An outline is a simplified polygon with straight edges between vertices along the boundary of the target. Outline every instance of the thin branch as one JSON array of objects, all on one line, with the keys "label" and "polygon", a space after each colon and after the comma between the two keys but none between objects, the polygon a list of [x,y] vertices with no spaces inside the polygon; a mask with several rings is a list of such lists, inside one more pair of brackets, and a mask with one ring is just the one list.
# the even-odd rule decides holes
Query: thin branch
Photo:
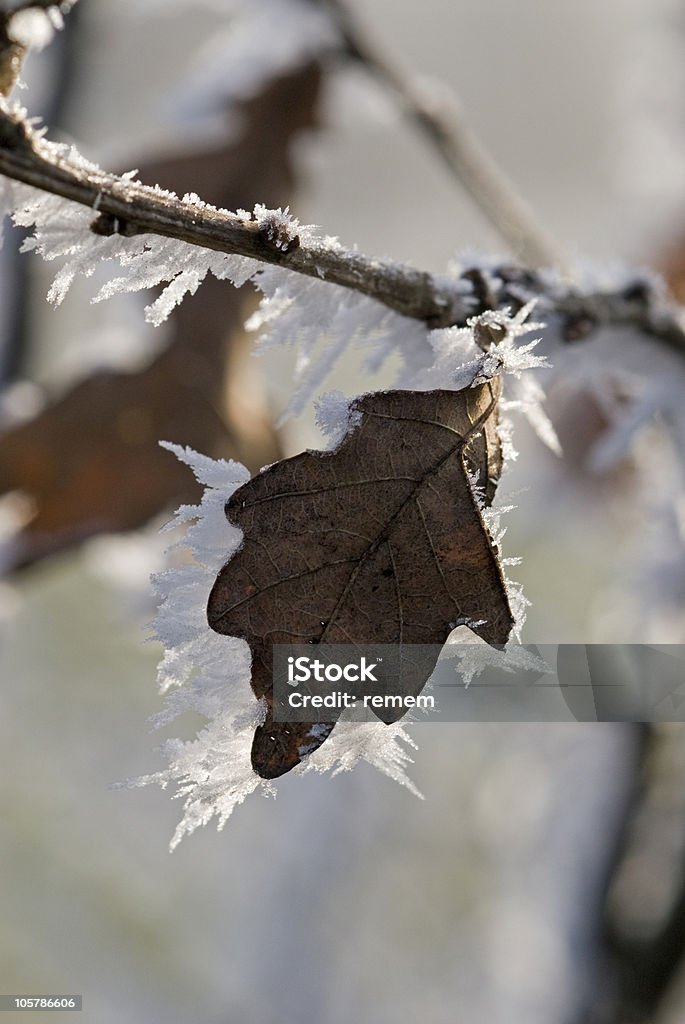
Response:
[{"label": "thin branch", "polygon": [[[594,1003],[602,1008],[584,1019],[584,1024],[641,1024],[661,1020],[682,972],[685,954],[685,855],[682,824],[682,775],[678,768],[682,760],[683,746],[678,734],[642,726],[646,729],[642,768],[632,814],[627,820],[622,848],[618,850],[612,878],[607,889],[603,917],[603,971],[604,998]],[[662,905],[664,894],[654,902],[650,881],[665,869],[669,871],[670,890],[668,904]],[[670,850],[671,863],[668,868],[659,858],[664,847]]]},{"label": "thin branch", "polygon": [[[275,238],[256,221],[223,210],[182,201],[170,193],[105,173],[66,158],[62,150],[42,141],[18,115],[0,108],[0,174],[93,209],[93,231],[102,234],[118,233],[130,237],[142,234],[156,234],[225,253],[241,255],[347,288],[378,301],[399,314],[423,321],[432,328],[464,324],[470,315],[508,305],[518,309],[531,298],[538,297],[542,311],[552,311],[561,318],[561,334],[567,341],[579,341],[603,326],[629,327],[653,337],[685,355],[685,336],[679,307],[664,304],[647,281],[639,279],[624,289],[584,294],[530,270],[503,266],[486,275],[477,269],[464,271],[460,279],[433,275],[404,264],[375,259],[328,241]],[[465,294],[464,282],[469,284],[470,294]]]},{"label": "thin branch", "polygon": [[308,246],[292,243],[284,249],[261,230],[257,222],[226,211],[190,205],[167,193],[105,173],[87,170],[48,150],[18,116],[0,110],[0,174],[36,188],[97,210],[95,230],[103,232],[108,218],[119,233],[128,236],[150,233],[169,237],[218,251],[249,257],[264,263],[282,266],[308,276],[322,279],[357,291],[381,302],[398,313],[440,326],[455,322],[464,311],[463,298],[452,289],[439,287],[433,276],[404,265],[382,262],[334,245],[322,243]]},{"label": "thin branch", "polygon": [[360,63],[389,89],[399,101],[404,111],[434,147],[450,170],[475,201],[518,259],[531,266],[551,266],[565,271],[565,260],[555,242],[539,223],[530,207],[466,123],[457,100],[441,82],[429,90],[399,65],[397,58],[383,51],[358,29],[344,0],[324,0],[339,27],[348,56]]},{"label": "thin branch", "polygon": [[614,1002],[619,994],[608,963],[607,907],[611,890],[630,846],[631,830],[639,813],[645,794],[646,768],[656,737],[651,723],[623,723],[622,728],[628,741],[625,754],[625,760],[620,769],[623,786],[614,810],[615,818],[610,824],[607,839],[595,878],[595,887],[583,908],[585,919],[585,948],[580,961],[587,966],[587,981],[578,987],[576,1005],[571,1018],[578,1024],[611,1024],[606,1001]]}]

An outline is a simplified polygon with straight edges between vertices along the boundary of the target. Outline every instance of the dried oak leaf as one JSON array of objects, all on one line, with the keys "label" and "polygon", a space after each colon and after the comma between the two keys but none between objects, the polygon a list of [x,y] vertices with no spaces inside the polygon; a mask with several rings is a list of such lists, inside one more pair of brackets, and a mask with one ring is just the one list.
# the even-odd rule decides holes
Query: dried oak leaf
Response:
[{"label": "dried oak leaf", "polygon": [[474,481],[488,503],[492,500],[501,468],[501,452],[497,431],[497,405],[501,382],[497,379],[459,391],[393,391],[368,394],[352,402],[349,431],[335,452],[306,452],[271,466],[236,491],[226,504],[227,519],[244,531],[242,546],[219,573],[208,602],[208,622],[216,632],[247,639],[253,655],[252,688],[267,704],[266,721],[256,729],[252,750],[253,769],[263,778],[276,778],[293,768],[329,736],[334,724],[273,722],[272,645],[293,643],[362,644],[443,644],[455,624],[464,623],[491,645],[506,644],[513,622],[497,552],[485,525],[473,488]]}]

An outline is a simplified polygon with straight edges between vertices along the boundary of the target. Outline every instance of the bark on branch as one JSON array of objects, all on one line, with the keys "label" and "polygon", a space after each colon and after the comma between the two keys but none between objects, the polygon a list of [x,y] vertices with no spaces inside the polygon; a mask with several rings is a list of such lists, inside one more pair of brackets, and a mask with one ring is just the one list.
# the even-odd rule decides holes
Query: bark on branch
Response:
[{"label": "bark on branch", "polygon": [[[433,275],[404,264],[373,258],[325,240],[305,241],[294,237],[286,244],[265,231],[258,221],[209,206],[198,206],[163,191],[89,168],[72,160],[37,136],[19,115],[0,107],[0,175],[93,209],[93,230],[99,233],[118,233],[126,236],[156,234],[225,253],[241,255],[353,290],[378,301],[399,314],[423,321],[431,328],[465,324],[468,317],[488,309],[509,305],[517,308],[532,297],[539,297],[541,310],[556,313],[561,319],[561,334],[568,341],[579,341],[603,326],[629,327],[653,337],[685,354],[685,333],[679,308],[661,301],[648,281],[640,279],[620,290],[587,294],[532,270],[504,266],[488,276],[476,269],[466,271],[460,279]],[[464,282],[468,281],[471,294],[465,294]]]}]

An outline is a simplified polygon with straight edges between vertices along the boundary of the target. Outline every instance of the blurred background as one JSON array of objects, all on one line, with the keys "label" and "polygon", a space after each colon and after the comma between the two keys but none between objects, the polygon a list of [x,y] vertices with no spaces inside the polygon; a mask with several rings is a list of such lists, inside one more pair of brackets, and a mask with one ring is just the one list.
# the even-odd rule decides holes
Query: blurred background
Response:
[{"label": "blurred background", "polygon": [[[112,790],[110,784],[164,767],[155,747],[179,727],[152,734],[147,719],[161,707],[154,683],[160,647],[144,640],[155,607],[147,578],[164,565],[159,527],[178,504],[199,497],[191,474],[155,443],[162,438],[258,467],[321,441],[310,413],[276,431],[273,423],[289,394],[292,355],[274,351],[255,361],[241,326],[255,298],[208,280],[163,329],[144,324],[142,296],[89,304],[98,282],[78,283],[58,311],[44,301],[55,267],[18,252],[20,232],[6,223],[0,268],[0,558],[6,574],[0,590],[0,851],[0,988],[7,993],[83,993],[86,1020],[109,1022],[375,1022],[677,1022],[685,1019],[685,738],[681,727],[610,724],[423,724],[411,730],[418,748],[410,774],[427,799],[420,801],[365,765],[338,777],[284,777],[275,800],[255,796],[237,809],[221,835],[210,827],[166,852],[182,808],[159,789]],[[52,131],[110,170],[138,167],[141,178],[227,206],[282,205],[346,243],[439,272],[464,252],[512,258],[504,242],[379,85],[360,67],[319,51],[332,40],[311,0],[312,31],[293,30],[292,0],[185,3],[79,1],[50,48],[28,57],[20,98]],[[580,0],[574,5],[434,0],[349,0],[359,28],[413,73],[442,79],[458,96],[464,116],[581,275],[611,275],[619,264],[659,268],[677,293],[685,281],[685,13],[678,0]],[[679,439],[659,411],[684,392],[685,359],[635,335],[608,332],[566,349],[545,339],[555,368],[542,378],[565,457],[552,456],[526,427],[517,425],[518,459],[502,484],[518,507],[507,518],[506,554],[524,556],[516,573],[531,604],[524,639],[533,643],[681,643],[685,641],[684,491]],[[654,413],[608,458],[606,439],[624,408],[643,398]],[[352,392],[392,384],[392,371],[365,379],[350,356],[326,385]]]}]

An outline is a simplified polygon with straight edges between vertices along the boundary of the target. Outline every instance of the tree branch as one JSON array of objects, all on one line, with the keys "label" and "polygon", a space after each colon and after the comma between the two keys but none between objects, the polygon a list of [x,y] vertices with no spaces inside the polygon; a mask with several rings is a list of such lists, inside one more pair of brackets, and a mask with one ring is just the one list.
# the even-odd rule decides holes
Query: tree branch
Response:
[{"label": "tree branch", "polygon": [[416,81],[415,77],[401,67],[396,58],[384,52],[360,32],[344,0],[324,0],[339,28],[347,55],[361,64],[384,85],[399,101],[406,115],[424,135],[456,178],[469,193],[517,258],[532,266],[551,266],[565,270],[565,260],[554,241],[538,222],[531,208],[487,151],[465,121],[457,99],[441,83],[429,88]]},{"label": "tree branch", "polygon": [[173,238],[217,251],[245,256],[269,264],[282,266],[307,276],[326,280],[374,298],[400,314],[441,326],[456,322],[465,314],[463,298],[454,288],[439,286],[433,276],[405,265],[382,262],[336,245],[323,242],[308,246],[292,243],[284,248],[262,231],[258,222],[216,208],[191,205],[168,193],[104,173],[85,169],[61,156],[55,148],[48,149],[19,116],[0,110],[0,174],[94,209],[95,231],[129,236],[150,233]]},{"label": "tree branch", "polygon": [[[665,304],[646,280],[639,279],[624,289],[586,294],[530,270],[503,266],[486,275],[477,269],[465,271],[460,278],[429,274],[406,265],[369,257],[328,240],[303,241],[297,236],[284,241],[263,228],[260,222],[227,211],[179,200],[175,195],[103,172],[65,156],[64,150],[40,139],[19,115],[0,107],[0,174],[33,187],[94,209],[93,229],[96,233],[125,235],[156,234],[225,253],[241,255],[347,288],[378,301],[399,314],[423,321],[431,328],[465,324],[469,317],[487,309],[510,305],[517,309],[532,298],[539,298],[541,310],[556,313],[561,319],[561,334],[566,341],[578,341],[604,326],[628,327],[653,337],[685,355],[685,336],[679,307]],[[465,294],[464,282],[469,284],[470,294]]]}]

